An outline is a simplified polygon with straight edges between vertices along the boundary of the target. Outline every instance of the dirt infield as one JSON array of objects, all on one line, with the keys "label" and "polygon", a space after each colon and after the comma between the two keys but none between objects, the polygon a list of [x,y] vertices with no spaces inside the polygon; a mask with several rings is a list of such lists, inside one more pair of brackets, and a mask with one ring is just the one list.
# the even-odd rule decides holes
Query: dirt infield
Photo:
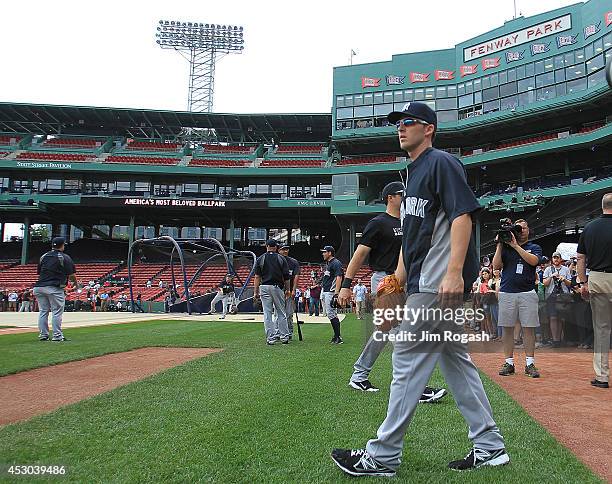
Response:
[{"label": "dirt infield", "polygon": [[107,355],[23,372],[0,378],[0,392],[3,407],[0,413],[0,426],[28,419],[34,416],[50,412],[64,405],[68,405],[141,379],[161,371],[223,350],[204,348],[172,348],[152,347]]},{"label": "dirt infield", "polygon": [[477,366],[508,393],[537,421],[542,425],[562,444],[603,479],[612,482],[612,464],[610,460],[612,453],[612,390],[595,388],[590,385],[590,381],[593,377],[592,352],[544,352],[536,353],[536,363],[541,372],[541,379],[530,379],[522,373],[524,366],[524,356],[523,352],[515,355],[517,374],[509,377],[502,377],[498,375],[499,368],[503,362],[503,357],[497,353],[471,353],[472,359]]}]

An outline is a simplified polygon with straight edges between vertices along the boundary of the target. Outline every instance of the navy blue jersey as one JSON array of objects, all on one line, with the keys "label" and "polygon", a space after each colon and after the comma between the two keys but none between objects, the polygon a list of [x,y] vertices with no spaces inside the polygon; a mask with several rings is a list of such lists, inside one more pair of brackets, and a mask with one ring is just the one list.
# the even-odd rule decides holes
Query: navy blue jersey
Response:
[{"label": "navy blue jersey", "polygon": [[[403,233],[402,248],[404,263],[407,274],[407,294],[423,292],[436,294],[447,269],[450,255],[450,231],[452,222],[462,214],[475,214],[481,208],[473,192],[468,184],[465,169],[459,160],[446,152],[429,147],[407,168],[408,174],[401,210],[402,228]],[[478,275],[479,264],[473,236],[469,244],[463,269],[464,290],[469,292]]]},{"label": "navy blue jersey", "polygon": [[535,276],[537,265],[541,264],[542,250],[540,246],[530,242],[528,242],[520,246],[527,252],[538,256],[538,263],[534,266],[529,265],[514,249],[504,244],[502,248],[502,262],[503,266],[502,270],[500,292],[513,293],[526,292],[535,290]]},{"label": "navy blue jersey", "polygon": [[299,262],[295,259],[289,256],[285,256],[289,269],[290,281],[291,289],[292,291],[296,288],[293,286],[294,282],[294,277],[299,275],[300,273],[300,267]]},{"label": "navy blue jersey", "polygon": [[40,259],[37,268],[37,272],[39,275],[38,280],[34,286],[38,287],[53,286],[62,288],[66,286],[68,276],[75,273],[76,269],[71,257],[59,250],[51,250],[43,255]]},{"label": "navy blue jersey", "polygon": [[290,280],[289,267],[286,258],[275,252],[266,252],[257,259],[256,265],[255,274],[261,276],[261,285],[274,285],[282,289],[285,287],[285,281]]},{"label": "navy blue jersey", "polygon": [[336,276],[343,276],[343,270],[341,262],[337,258],[332,258],[327,264],[321,283],[323,292],[334,292],[336,289]]}]

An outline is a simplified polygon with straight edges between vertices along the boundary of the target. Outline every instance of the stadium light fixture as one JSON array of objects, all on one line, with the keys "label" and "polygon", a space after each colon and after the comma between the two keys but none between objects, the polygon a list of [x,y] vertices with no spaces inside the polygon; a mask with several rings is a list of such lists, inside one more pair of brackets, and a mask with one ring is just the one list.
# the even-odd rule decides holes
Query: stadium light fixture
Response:
[{"label": "stadium light fixture", "polygon": [[159,20],[155,35],[157,44],[162,48],[176,50],[188,60],[190,67],[188,98],[188,110],[194,112],[212,112],[213,104],[215,64],[216,60],[227,54],[234,53],[242,53],[244,46],[244,30],[243,26],[211,24],[205,24],[198,22],[186,22],[171,20]]}]

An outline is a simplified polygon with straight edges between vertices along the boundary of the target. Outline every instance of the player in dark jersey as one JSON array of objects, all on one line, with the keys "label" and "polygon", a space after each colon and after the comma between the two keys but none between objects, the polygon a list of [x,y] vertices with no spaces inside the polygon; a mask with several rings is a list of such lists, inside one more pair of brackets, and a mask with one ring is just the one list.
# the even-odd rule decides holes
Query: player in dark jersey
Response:
[{"label": "player in dark jersey", "polygon": [[326,264],[325,270],[321,279],[322,294],[321,298],[328,318],[333,328],[333,336],[331,340],[331,344],[343,344],[340,332],[340,322],[337,314],[335,301],[339,293],[343,275],[343,270],[341,262],[335,258],[335,251],[334,246],[326,245],[321,251]]},{"label": "player in dark jersey", "polygon": [[[352,280],[368,257],[369,265],[373,272],[371,279],[371,290],[374,295],[378,284],[386,275],[393,274],[397,268],[402,239],[402,233],[400,217],[400,208],[404,191],[404,185],[400,182],[391,182],[384,187],[382,194],[383,200],[386,204],[386,212],[371,219],[366,226],[353,256],[347,268],[346,273],[338,299],[339,303],[343,306],[347,305],[350,299],[350,289]],[[375,392],[380,390],[369,381],[369,375],[375,362],[387,343],[386,339],[381,340],[372,336],[368,341],[357,361],[354,365],[354,370],[349,383],[350,387],[362,391]],[[426,387],[419,401],[431,403],[439,400],[447,393],[445,389]]]},{"label": "player in dark jersey", "polygon": [[[475,246],[472,239],[472,215],[480,210],[480,206],[468,184],[465,170],[460,161],[448,153],[431,148],[437,125],[436,113],[426,103],[414,102],[405,104],[402,111],[390,113],[387,119],[397,126],[400,145],[411,157],[401,211],[403,238],[399,264],[395,274],[401,284],[406,283],[408,296],[404,308],[406,315],[395,335],[393,354],[393,376],[386,419],[379,428],[376,438],[369,441],[365,449],[333,449],[332,458],[345,473],[356,476],[369,475],[394,476],[401,462],[405,435],[419,398],[437,363],[468,426],[473,448],[466,457],[449,463],[451,470],[466,470],[486,466],[498,466],[509,462],[503,438],[492,416],[492,411],[477,370],[467,352],[467,344],[447,339],[446,332],[453,336],[461,335],[463,324],[458,324],[464,294],[468,292],[477,276],[479,267]],[[442,310],[450,310],[455,320],[449,321],[439,316]],[[422,338],[423,332],[433,332],[441,339]]]}]

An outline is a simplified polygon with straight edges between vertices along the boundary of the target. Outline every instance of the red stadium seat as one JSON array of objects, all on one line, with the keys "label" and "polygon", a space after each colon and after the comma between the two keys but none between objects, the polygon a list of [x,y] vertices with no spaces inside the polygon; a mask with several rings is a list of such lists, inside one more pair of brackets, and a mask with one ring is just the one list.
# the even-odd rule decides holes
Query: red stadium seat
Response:
[{"label": "red stadium seat", "polygon": [[86,162],[96,157],[92,154],[72,153],[35,152],[22,152],[16,158],[20,160],[33,160],[56,161]]},{"label": "red stadium seat", "polygon": [[133,140],[128,142],[127,148],[129,149],[143,151],[177,151],[182,148],[182,144],[178,143],[165,142],[151,141],[139,141]]},{"label": "red stadium seat", "polygon": [[284,167],[288,168],[309,167],[321,167],[325,160],[317,159],[269,159],[261,161],[260,167],[264,168],[269,167]]},{"label": "red stadium seat", "polygon": [[142,156],[120,155],[114,155],[106,158],[105,162],[114,163],[146,164],[157,165],[177,165],[181,158],[173,157],[166,157]]},{"label": "red stadium seat", "polygon": [[377,156],[365,156],[361,157],[345,158],[337,162],[337,165],[352,165],[386,163],[394,163],[397,161],[397,157],[394,155],[387,155],[381,156],[375,155]]},{"label": "red stadium seat", "polygon": [[196,158],[192,158],[188,166],[200,166],[223,167],[242,167],[250,165],[250,160],[224,159],[218,159]]}]

